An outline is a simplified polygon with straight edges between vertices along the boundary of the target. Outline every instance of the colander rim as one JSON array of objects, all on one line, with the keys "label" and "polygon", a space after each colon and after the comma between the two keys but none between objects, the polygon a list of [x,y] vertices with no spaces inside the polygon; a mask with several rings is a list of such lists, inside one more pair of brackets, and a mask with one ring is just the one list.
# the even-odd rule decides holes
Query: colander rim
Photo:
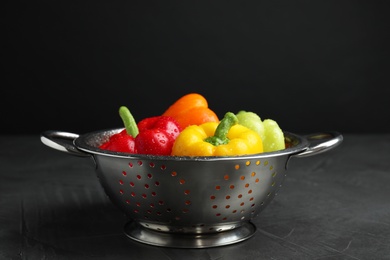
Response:
[{"label": "colander rim", "polygon": [[125,128],[112,128],[114,129],[99,130],[80,135],[76,138],[73,141],[74,146],[78,149],[89,154],[110,157],[146,160],[181,161],[211,161],[245,159],[257,159],[290,155],[292,155],[300,153],[308,148],[309,144],[308,140],[303,136],[293,133],[287,131],[283,131],[286,141],[292,145],[292,146],[282,150],[248,155],[232,156],[198,156],[194,157],[190,156],[167,156],[155,155],[133,154],[104,150],[98,147],[100,144],[107,140],[110,135],[117,133]]}]

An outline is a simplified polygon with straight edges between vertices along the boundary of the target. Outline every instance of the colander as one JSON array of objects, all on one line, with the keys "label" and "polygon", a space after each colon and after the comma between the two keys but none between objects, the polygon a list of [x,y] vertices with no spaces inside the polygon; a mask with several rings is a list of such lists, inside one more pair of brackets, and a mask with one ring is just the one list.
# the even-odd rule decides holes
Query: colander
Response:
[{"label": "colander", "polygon": [[286,174],[288,160],[293,157],[298,158],[319,154],[337,146],[343,139],[341,134],[333,131],[302,135],[285,132],[286,149],[274,152],[232,157],[186,157],[128,154],[98,149],[99,145],[108,140],[109,136],[119,132],[124,128],[118,128],[92,132],[82,135],[60,131],[46,131],[41,134],[41,141],[48,147],[73,155],[92,158],[96,168],[96,173],[104,190],[112,203],[125,213],[129,220],[124,226],[124,232],[130,239],[149,245],[182,248],[202,248],[222,246],[243,241],[255,235],[256,227],[251,221],[270,203],[281,187]]}]

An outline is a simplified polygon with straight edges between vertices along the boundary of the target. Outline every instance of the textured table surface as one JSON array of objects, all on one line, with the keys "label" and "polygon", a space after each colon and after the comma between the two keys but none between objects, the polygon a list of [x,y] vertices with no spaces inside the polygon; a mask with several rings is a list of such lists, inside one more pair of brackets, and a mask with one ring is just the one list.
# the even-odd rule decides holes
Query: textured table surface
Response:
[{"label": "textured table surface", "polygon": [[249,239],[236,244],[212,248],[196,249],[182,249],[159,247],[142,244],[131,240],[124,235],[123,226],[129,221],[107,198],[96,176],[93,164],[89,159],[76,157],[56,151],[42,144],[38,136],[0,136],[0,259],[158,259],[162,260],[191,259],[352,259],[390,259],[390,134],[370,135],[346,134],[342,144],[334,149],[311,157],[291,159],[288,165],[288,172],[282,188],[266,209],[252,221],[257,228],[255,235]]}]

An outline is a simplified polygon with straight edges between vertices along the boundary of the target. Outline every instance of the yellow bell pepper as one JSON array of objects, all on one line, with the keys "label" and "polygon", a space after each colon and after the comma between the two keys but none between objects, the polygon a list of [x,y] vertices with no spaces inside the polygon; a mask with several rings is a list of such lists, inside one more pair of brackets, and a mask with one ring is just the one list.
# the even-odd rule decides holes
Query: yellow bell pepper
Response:
[{"label": "yellow bell pepper", "polygon": [[175,140],[172,150],[172,155],[177,156],[232,156],[262,153],[263,149],[262,139],[258,133],[242,125],[238,124],[238,119],[233,113],[228,112],[220,122],[209,122],[198,125],[192,125],[185,128]]}]

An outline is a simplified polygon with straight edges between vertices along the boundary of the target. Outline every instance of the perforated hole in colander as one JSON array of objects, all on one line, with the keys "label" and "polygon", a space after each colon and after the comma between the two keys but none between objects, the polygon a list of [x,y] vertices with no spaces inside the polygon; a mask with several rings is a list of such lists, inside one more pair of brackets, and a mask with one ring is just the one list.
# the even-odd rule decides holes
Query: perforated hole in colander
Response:
[{"label": "perforated hole in colander", "polygon": [[[264,192],[264,183],[269,175],[271,180],[278,176],[274,166],[269,164],[269,160],[247,160],[239,163],[233,164],[231,170],[227,169],[213,187],[201,194],[196,191],[192,194],[194,187],[190,185],[195,181],[182,173],[183,169],[170,167],[160,162],[144,162],[140,160],[129,161],[127,168],[122,170],[117,181],[118,187],[118,192],[122,198],[123,204],[128,206],[127,212],[135,219],[142,219],[167,223],[180,222],[199,212],[199,200],[203,204],[202,207],[209,207],[210,215],[215,223],[227,223],[249,219],[263,207],[272,195],[277,183],[274,179],[267,186]],[[165,196],[167,179],[169,179],[171,188],[177,193],[178,203]],[[195,223],[197,228],[203,223]],[[235,228],[234,224],[228,228]],[[197,197],[204,196],[202,200]]]}]

